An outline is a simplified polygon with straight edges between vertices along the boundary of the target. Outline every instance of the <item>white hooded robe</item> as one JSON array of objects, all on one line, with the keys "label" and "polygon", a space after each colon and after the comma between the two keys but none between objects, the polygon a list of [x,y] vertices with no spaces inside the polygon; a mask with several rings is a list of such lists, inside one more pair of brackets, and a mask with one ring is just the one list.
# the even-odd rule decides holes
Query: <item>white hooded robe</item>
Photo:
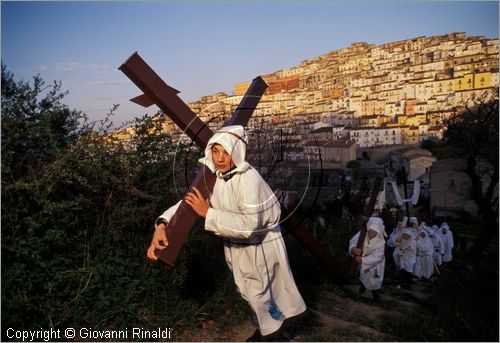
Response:
[{"label": "white hooded robe", "polygon": [[[286,249],[279,225],[281,207],[274,193],[256,170],[245,161],[246,143],[246,135],[242,126],[226,126],[214,134],[207,145],[204,158],[199,160],[216,173],[217,177],[210,200],[210,206],[205,219],[205,230],[225,238],[224,249],[226,262],[233,275],[237,290],[250,305],[256,314],[261,335],[268,335],[278,330],[286,318],[295,316],[305,311],[306,306],[296,286],[288,261]],[[236,168],[223,175],[217,170],[212,160],[211,146],[216,143],[220,144],[231,156]],[[180,202],[163,213],[159,218],[169,221],[179,206]],[[269,311],[272,298],[282,314],[274,318]]]},{"label": "white hooded robe", "polygon": [[[362,260],[359,276],[360,280],[366,289],[371,290],[376,290],[380,289],[383,281],[385,268],[385,241],[384,237],[385,231],[384,225],[382,219],[377,217],[371,217],[367,223],[367,230],[371,229],[377,231],[377,235],[371,239],[366,235],[363,247]],[[351,238],[349,245],[349,252],[351,252],[352,248],[356,247],[360,232],[358,232]]]},{"label": "white hooded robe", "polygon": [[431,228],[428,233],[433,243],[434,252],[433,253],[433,259],[437,266],[440,266],[442,263],[442,257],[444,250],[444,246],[441,237],[437,232],[437,227],[431,227]]},{"label": "white hooded robe", "polygon": [[418,230],[416,240],[416,261],[415,266],[414,275],[419,278],[425,278],[429,279],[432,275],[434,270],[433,250],[433,244],[431,239],[428,235],[425,229],[422,228]]},{"label": "white hooded robe", "polygon": [[402,239],[400,243],[396,243],[396,247],[393,253],[393,257],[396,264],[398,270],[402,269],[410,273],[413,273],[416,259],[416,243],[413,230],[407,227],[401,231],[401,235],[406,234],[411,237],[408,239]]},{"label": "white hooded robe", "polygon": [[395,240],[400,234],[402,230],[403,229],[398,226],[396,226],[393,230],[389,236],[386,243],[389,247],[393,248],[396,246],[395,241]]},{"label": "white hooded robe", "polygon": [[444,250],[443,248],[443,253],[442,262],[450,262],[452,259],[452,250],[454,246],[453,234],[452,233],[447,224],[448,223],[443,223],[438,231],[438,233],[441,237],[443,244]]}]

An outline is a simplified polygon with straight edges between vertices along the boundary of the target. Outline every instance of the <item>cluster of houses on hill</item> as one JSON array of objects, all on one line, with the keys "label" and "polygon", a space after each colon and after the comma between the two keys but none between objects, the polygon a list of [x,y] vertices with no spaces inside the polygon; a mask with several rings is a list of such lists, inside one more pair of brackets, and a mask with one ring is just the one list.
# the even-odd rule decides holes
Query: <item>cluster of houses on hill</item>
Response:
[{"label": "cluster of houses on hill", "polygon": [[[414,38],[375,46],[364,42],[354,43],[349,47],[331,52],[293,67],[262,76],[268,87],[247,126],[250,138],[249,155],[260,165],[262,173],[281,175],[277,179],[289,181],[295,179],[298,186],[304,178],[304,168],[314,171],[306,179],[321,186],[339,188],[343,180],[356,178],[354,169],[347,168],[350,161],[358,160],[364,174],[393,176],[396,155],[408,169],[412,178],[426,179],[425,190],[430,194],[435,187],[430,185],[432,169],[443,171],[434,157],[414,148],[427,139],[442,139],[447,119],[479,100],[485,101],[497,96],[499,80],[499,55],[498,38],[491,39],[480,36],[469,37],[464,33],[452,33],[438,36]],[[234,112],[251,83],[236,83],[232,96],[221,92],[206,96],[187,105],[215,131]],[[169,119],[161,123],[174,142],[190,142],[189,138]],[[434,197],[435,208],[447,209],[447,214],[457,201],[446,196]],[[135,132],[133,127],[115,133],[116,138],[126,140]],[[271,161],[287,161],[287,167],[278,168],[279,164]],[[328,193],[331,198],[338,192],[332,189]],[[321,168],[319,177],[312,175]],[[443,183],[450,178],[443,176]],[[303,176],[292,177],[293,173]]]}]

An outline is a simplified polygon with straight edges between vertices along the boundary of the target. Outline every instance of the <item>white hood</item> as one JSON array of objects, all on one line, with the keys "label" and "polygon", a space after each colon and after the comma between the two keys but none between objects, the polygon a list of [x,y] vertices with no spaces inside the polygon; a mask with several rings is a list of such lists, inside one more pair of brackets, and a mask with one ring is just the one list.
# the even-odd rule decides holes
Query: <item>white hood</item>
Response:
[{"label": "white hood", "polygon": [[415,233],[412,229],[408,228],[404,228],[401,233],[402,235],[405,234],[411,237],[408,239],[404,239],[404,237],[399,245],[400,250],[401,249],[405,249],[411,245],[411,242],[415,240]]},{"label": "white hood", "polygon": [[230,171],[229,174],[231,174],[245,171],[251,166],[245,161],[246,149],[246,145],[248,141],[244,128],[240,125],[235,125],[231,126],[226,126],[217,131],[210,139],[205,149],[205,156],[198,161],[204,164],[219,177],[223,176],[217,169],[213,161],[211,148],[215,144],[221,145],[227,153],[231,156],[236,168]]},{"label": "white hood", "polygon": [[415,231],[412,229],[407,227],[402,230],[402,234],[406,234],[412,237],[413,238],[415,238]]},{"label": "white hood", "polygon": [[382,238],[387,236],[386,232],[385,231],[385,227],[381,218],[377,217],[370,217],[366,225],[368,231],[369,230],[371,229],[377,232]]}]

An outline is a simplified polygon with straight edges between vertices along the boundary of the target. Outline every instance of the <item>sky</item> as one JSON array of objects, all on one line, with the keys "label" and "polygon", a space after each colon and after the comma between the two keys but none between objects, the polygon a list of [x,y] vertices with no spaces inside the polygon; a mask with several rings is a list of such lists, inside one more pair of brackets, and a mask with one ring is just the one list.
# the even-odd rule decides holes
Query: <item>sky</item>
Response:
[{"label": "sky", "polygon": [[120,105],[113,118],[116,126],[148,113],[157,113],[156,105],[146,109],[128,101],[141,92],[118,68],[136,50],[165,82],[181,92],[179,96],[187,103],[220,91],[232,94],[235,83],[250,81],[258,76],[296,65],[332,51],[348,47],[354,42],[365,42],[376,45],[423,36],[441,35],[452,32],[466,32],[468,36],[480,35],[489,38],[498,38],[499,26],[499,1],[493,1],[283,1],[133,1],[47,2],[1,1],[1,60],[18,80],[30,81],[38,73],[48,84],[54,80],[61,81],[63,89],[69,92],[64,101],[70,107],[87,113],[91,120],[102,120],[115,103]]}]

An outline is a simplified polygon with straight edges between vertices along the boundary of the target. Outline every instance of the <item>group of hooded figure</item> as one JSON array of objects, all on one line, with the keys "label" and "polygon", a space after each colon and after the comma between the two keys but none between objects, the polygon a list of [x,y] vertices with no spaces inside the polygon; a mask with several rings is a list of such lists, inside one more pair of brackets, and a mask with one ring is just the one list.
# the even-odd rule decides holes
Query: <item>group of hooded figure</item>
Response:
[{"label": "group of hooded figure", "polygon": [[364,293],[366,289],[371,291],[374,299],[380,299],[379,291],[383,282],[385,266],[385,244],[394,249],[392,255],[397,269],[404,282],[408,283],[413,280],[430,280],[437,267],[452,260],[452,250],[454,246],[453,235],[447,223],[443,222],[440,227],[436,225],[429,226],[423,221],[420,226],[416,217],[410,217],[409,226],[406,226],[407,217],[398,223],[388,238],[385,229],[382,219],[376,216],[371,216],[366,225],[367,234],[362,249],[356,247],[359,236],[359,232],[350,240],[349,251],[359,265],[359,278],[361,282],[359,293]]},{"label": "group of hooded figure", "polygon": [[393,231],[387,242],[387,245],[394,248],[393,255],[394,261],[398,270],[405,274],[407,278],[430,280],[436,269],[444,263],[452,261],[452,250],[454,246],[453,235],[447,223],[443,222],[439,228],[435,225],[429,226],[423,221],[420,226],[416,217],[410,217],[409,226],[406,226],[406,220],[401,221]]}]

